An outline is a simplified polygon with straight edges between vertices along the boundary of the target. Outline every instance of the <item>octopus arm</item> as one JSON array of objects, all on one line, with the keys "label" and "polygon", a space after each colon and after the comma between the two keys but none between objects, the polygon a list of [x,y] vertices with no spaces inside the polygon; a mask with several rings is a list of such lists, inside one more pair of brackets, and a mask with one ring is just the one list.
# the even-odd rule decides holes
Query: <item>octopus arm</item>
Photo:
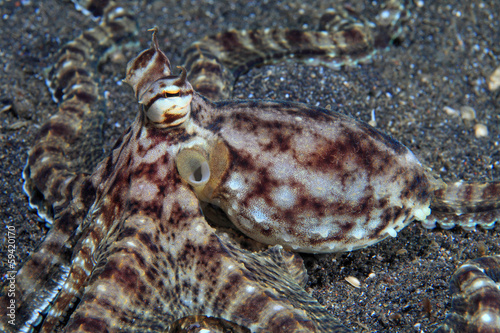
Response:
[{"label": "octopus arm", "polygon": [[485,183],[469,183],[460,181],[453,183],[447,184],[434,192],[434,197],[431,204],[432,214],[422,224],[428,228],[432,228],[438,223],[443,229],[450,229],[457,225],[467,230],[474,230],[478,225],[485,229],[492,229],[496,222],[500,220],[500,182],[496,181]]},{"label": "octopus arm", "polygon": [[169,194],[157,211],[144,212],[144,204],[137,196],[117,229],[96,267],[80,302],[65,328],[67,332],[117,331],[126,328],[130,320],[134,317],[134,327],[157,332],[166,330],[177,320],[203,313],[247,328],[252,332],[264,332],[286,327],[288,332],[348,332],[318,302],[302,289],[296,274],[284,270],[290,263],[298,268],[297,257],[291,258],[289,254],[277,248],[259,253],[253,253],[242,249],[216,235],[214,229],[208,225],[201,213],[197,198],[188,187],[179,182],[172,182],[169,187]]},{"label": "octopus arm", "polygon": [[443,323],[434,333],[471,332],[481,333],[483,332],[496,333],[500,332],[500,292],[498,285],[500,282],[500,255],[489,256],[471,260],[459,267],[450,280],[450,289],[453,294],[452,304],[451,309]]}]

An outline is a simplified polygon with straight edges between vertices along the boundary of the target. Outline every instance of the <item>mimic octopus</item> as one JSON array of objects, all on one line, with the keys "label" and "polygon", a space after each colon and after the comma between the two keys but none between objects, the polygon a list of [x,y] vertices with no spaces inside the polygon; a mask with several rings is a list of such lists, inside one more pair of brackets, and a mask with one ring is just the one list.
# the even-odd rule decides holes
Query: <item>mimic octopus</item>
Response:
[{"label": "mimic octopus", "polygon": [[[252,31],[230,31],[205,38],[186,49],[184,66],[174,70],[157,40],[157,29],[153,29],[153,45],[127,64],[126,79],[141,106],[135,120],[91,175],[76,172],[68,152],[73,142],[83,135],[83,122],[91,116],[99,95],[93,72],[97,54],[136,33],[132,15],[116,4],[87,1],[82,7],[102,18],[100,24],[64,46],[49,74],[50,87],[60,107],[41,129],[24,170],[25,188],[32,206],[52,226],[47,236],[17,274],[15,303],[16,325],[9,324],[7,315],[0,318],[3,331],[133,332],[345,332],[349,331],[304,289],[307,276],[299,252],[320,253],[350,251],[368,246],[397,233],[415,219],[432,228],[436,222],[446,229],[455,226],[492,228],[499,215],[500,183],[471,184],[460,182],[449,185],[435,178],[404,145],[362,121],[328,110],[299,103],[256,100],[227,100],[234,79],[256,64],[275,62],[290,55],[340,65],[367,57],[374,48],[389,45],[398,32],[398,22],[406,13],[399,1],[388,1],[374,29],[338,10],[323,15],[318,32],[278,28]],[[474,260],[460,267],[452,278],[453,308],[438,332],[500,332],[500,256],[491,256]],[[239,242],[242,233],[255,241],[260,250],[245,249]],[[0,302],[3,310],[12,303],[7,284],[3,287]],[[217,227],[216,221],[223,220],[230,228]],[[206,215],[216,222],[207,224]]]}]

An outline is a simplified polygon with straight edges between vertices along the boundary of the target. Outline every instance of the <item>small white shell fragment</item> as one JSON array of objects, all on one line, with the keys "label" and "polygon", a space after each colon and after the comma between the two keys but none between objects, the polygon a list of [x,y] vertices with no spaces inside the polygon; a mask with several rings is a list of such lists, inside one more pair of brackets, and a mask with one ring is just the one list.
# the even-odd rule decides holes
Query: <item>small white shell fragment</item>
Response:
[{"label": "small white shell fragment", "polygon": [[488,78],[488,88],[490,91],[494,91],[500,88],[500,66],[495,69],[495,70]]},{"label": "small white shell fragment", "polygon": [[421,8],[424,7],[425,4],[423,0],[415,0],[414,2],[416,6]]},{"label": "small white shell fragment", "polygon": [[488,131],[487,127],[484,124],[478,123],[477,124],[473,126],[476,138],[487,137],[488,135]]},{"label": "small white shell fragment", "polygon": [[459,112],[455,109],[452,108],[448,106],[444,106],[446,107],[443,107],[443,110],[447,115],[457,117],[455,116],[459,116]]},{"label": "small white shell fragment", "polygon": [[356,288],[360,288],[361,287],[361,283],[358,278],[351,276],[347,276],[349,277],[345,277],[345,280],[351,285]]},{"label": "small white shell fragment", "polygon": [[462,106],[460,109],[461,117],[462,119],[467,120],[473,120],[476,118],[476,114],[475,110],[471,107],[467,106]]},{"label": "small white shell fragment", "polygon": [[371,119],[368,123],[370,126],[375,127],[376,127],[377,123],[376,120],[375,111],[376,110],[372,109],[371,114]]},{"label": "small white shell fragment", "polygon": [[397,255],[404,255],[408,253],[408,251],[404,248],[401,249],[396,252]]},{"label": "small white shell fragment", "polygon": [[376,273],[372,272],[368,275],[368,279],[369,277],[370,279],[375,277],[376,275]]},{"label": "small white shell fragment", "polygon": [[8,111],[12,109],[12,104],[9,104],[5,106],[0,109],[0,114],[1,114]]}]

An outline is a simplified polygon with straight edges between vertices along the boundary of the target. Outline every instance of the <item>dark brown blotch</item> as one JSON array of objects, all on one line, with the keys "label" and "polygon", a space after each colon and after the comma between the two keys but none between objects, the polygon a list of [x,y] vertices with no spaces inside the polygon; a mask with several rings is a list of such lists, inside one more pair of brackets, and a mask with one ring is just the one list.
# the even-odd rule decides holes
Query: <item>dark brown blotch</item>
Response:
[{"label": "dark brown blotch", "polygon": [[272,300],[272,295],[270,295],[265,292],[261,292],[253,295],[244,301],[240,306],[236,308],[233,315],[239,317],[244,318],[247,323],[254,323],[258,322],[262,311],[266,308],[267,304]]},{"label": "dark brown blotch", "polygon": [[69,43],[65,45],[59,50],[59,57],[57,65],[61,65],[64,63],[60,61],[62,60],[73,59],[77,60],[78,59],[84,59],[88,58],[86,53],[82,48],[80,44]]},{"label": "dark brown blotch", "polygon": [[233,301],[233,296],[241,289],[241,285],[243,281],[243,277],[237,272],[230,275],[226,278],[226,282],[217,295],[215,295],[214,304],[214,309],[221,311],[227,308],[227,305]]},{"label": "dark brown blotch", "polygon": [[51,136],[55,136],[64,139],[64,141],[68,143],[72,143],[75,138],[74,136],[75,134],[72,127],[67,124],[56,121],[50,121],[42,126],[42,127],[35,140],[39,140],[50,135]]},{"label": "dark brown blotch", "polygon": [[108,329],[106,324],[103,319],[94,318],[90,317],[82,317],[78,315],[72,319],[70,326],[65,329],[70,331],[75,330],[86,332],[101,332],[105,333],[110,332]]},{"label": "dark brown blotch", "polygon": [[73,90],[68,94],[64,97],[67,99],[75,98],[79,101],[85,104],[92,104],[96,102],[98,98],[98,96],[94,94],[94,90],[90,87],[86,87],[90,89],[86,90],[84,85],[83,88],[79,88],[78,90]]},{"label": "dark brown blotch", "polygon": [[212,62],[213,61],[206,61],[204,62],[198,62],[193,66],[191,67],[190,72],[190,76],[197,76],[202,72],[205,74],[212,74],[216,76],[222,76],[223,72],[223,69],[221,64]]},{"label": "dark brown blotch", "polygon": [[136,71],[140,69],[146,68],[153,58],[156,52],[153,48],[147,50],[142,53],[135,59],[130,68],[128,74],[132,74]]},{"label": "dark brown blotch", "polygon": [[65,154],[64,149],[57,144],[54,145],[50,142],[45,143],[47,144],[42,145],[38,145],[33,149],[30,152],[28,160],[28,165],[33,165],[39,160],[42,155],[48,154],[53,156],[57,155],[62,156]]},{"label": "dark brown blotch", "polygon": [[342,35],[347,45],[361,46],[364,48],[366,48],[366,37],[365,33],[356,28],[346,30],[342,31]]},{"label": "dark brown blotch", "polygon": [[277,313],[274,318],[270,319],[269,332],[273,333],[288,332],[293,332],[297,331],[304,332],[313,332],[317,331],[317,330],[314,324],[310,319],[302,317],[297,313],[285,315],[281,313]]},{"label": "dark brown blotch", "polygon": [[491,200],[496,199],[498,202],[498,198],[500,198],[500,182],[492,182],[488,184],[487,184],[483,190],[482,189],[481,198],[483,200]]},{"label": "dark brown blotch", "polygon": [[150,234],[143,232],[141,232],[137,234],[137,237],[141,242],[144,245],[149,249],[151,253],[155,254],[159,253],[159,249],[158,247],[153,241]]},{"label": "dark brown blotch", "polygon": [[216,37],[224,50],[227,51],[232,51],[232,50],[245,48],[243,44],[242,45],[239,37],[238,32],[234,31],[226,31],[228,32],[221,33],[216,36]]},{"label": "dark brown blotch", "polygon": [[82,103],[75,104],[77,103],[68,104],[70,103],[66,103],[62,105],[61,104],[59,111],[60,115],[66,113],[77,117],[81,119],[84,115],[86,106],[81,104]]},{"label": "dark brown blotch", "polygon": [[64,163],[53,163],[55,164],[45,165],[41,168],[37,172],[34,179],[37,189],[42,192],[46,191],[47,186],[47,182],[57,173],[68,169],[68,165]]},{"label": "dark brown blotch", "polygon": [[285,31],[285,38],[289,44],[294,46],[294,48],[301,49],[307,48],[306,47],[306,45],[310,45],[310,39],[308,34],[306,31],[295,29],[289,29]]},{"label": "dark brown blotch", "polygon": [[70,67],[58,73],[57,79],[58,85],[56,89],[57,94],[56,98],[58,98],[62,97],[63,93],[63,89],[67,87],[70,82],[76,77],[89,77],[91,76],[89,72],[84,68],[76,67]]},{"label": "dark brown blotch", "polygon": [[[213,60],[220,62],[217,56],[214,55],[212,51],[203,46],[203,44],[197,43],[187,48],[184,52],[184,66],[189,72],[196,62],[197,63],[201,58],[201,62],[213,62]],[[189,74],[188,78],[191,76]]]}]

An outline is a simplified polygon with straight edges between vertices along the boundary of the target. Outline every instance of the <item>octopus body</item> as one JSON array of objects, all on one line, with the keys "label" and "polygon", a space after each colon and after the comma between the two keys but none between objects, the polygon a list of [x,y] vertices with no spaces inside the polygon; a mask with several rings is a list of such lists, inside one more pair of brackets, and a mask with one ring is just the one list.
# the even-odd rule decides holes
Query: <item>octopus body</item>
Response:
[{"label": "octopus body", "polygon": [[[91,175],[75,172],[67,151],[80,135],[98,97],[92,66],[97,52],[135,34],[134,18],[123,8],[111,2],[101,9],[91,2],[83,6],[104,16],[100,24],[64,47],[50,74],[52,95],[59,101],[59,110],[42,128],[24,169],[25,189],[31,204],[52,226],[46,238],[17,274],[16,325],[11,325],[5,316],[0,320],[4,331],[131,332],[182,332],[186,331],[235,332],[349,332],[304,289],[307,276],[300,256],[288,250],[313,253],[349,251],[370,245],[396,233],[415,219],[432,227],[443,213],[449,216],[443,227],[455,225],[492,227],[499,214],[500,183],[448,185],[434,178],[409,149],[386,134],[345,115],[299,103],[253,100],[219,100],[228,96],[232,80],[253,65],[291,55],[314,55],[323,61],[346,63],[346,53],[363,58],[375,47],[388,45],[398,29],[396,23],[404,11],[398,1],[389,1],[376,33],[341,12],[330,12],[322,18],[319,32],[282,29],[245,32],[231,31],[207,38],[187,48],[185,65],[175,74],[166,55],[161,51],[154,28],[152,45],[127,65],[126,83],[130,84],[141,107],[134,121]],[[439,329],[445,333],[465,329],[477,332],[500,330],[497,277],[500,265],[498,257],[488,257],[462,267],[455,275],[457,309]],[[246,250],[231,233],[214,228],[204,217],[204,209],[216,209],[215,221],[222,212],[233,228],[268,247],[258,251]],[[5,285],[0,298],[2,309],[12,302]],[[465,305],[473,296],[476,306]]]}]

